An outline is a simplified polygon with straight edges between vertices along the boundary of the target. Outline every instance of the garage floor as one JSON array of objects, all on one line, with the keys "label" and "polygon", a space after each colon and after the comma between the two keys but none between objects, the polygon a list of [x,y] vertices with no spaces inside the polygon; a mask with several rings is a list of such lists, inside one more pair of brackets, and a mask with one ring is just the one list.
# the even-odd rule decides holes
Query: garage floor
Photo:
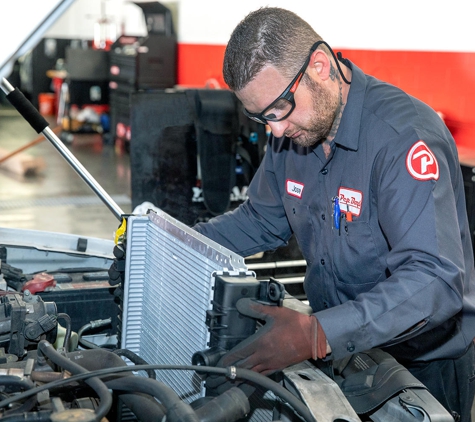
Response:
[{"label": "garage floor", "polygon": [[[120,222],[47,139],[40,143],[9,159],[0,165],[0,227],[32,229],[75,234],[102,238],[111,239]],[[100,134],[75,134],[71,143],[67,144],[68,148],[93,177],[121,208],[126,213],[131,211],[129,154],[118,151],[112,146],[104,146]],[[15,110],[0,106],[0,158],[31,142],[38,137],[36,133]],[[40,171],[25,173],[19,169],[21,163],[28,164]],[[50,126],[53,130],[56,123],[52,122]]]}]

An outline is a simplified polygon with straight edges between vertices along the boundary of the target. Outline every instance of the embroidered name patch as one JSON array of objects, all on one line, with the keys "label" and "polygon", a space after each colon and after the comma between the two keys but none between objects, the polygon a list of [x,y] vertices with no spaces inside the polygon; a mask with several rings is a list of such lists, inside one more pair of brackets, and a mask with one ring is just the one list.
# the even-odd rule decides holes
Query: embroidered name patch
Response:
[{"label": "embroidered name patch", "polygon": [[360,191],[344,187],[340,187],[338,192],[339,202],[340,208],[342,212],[348,211],[352,213],[353,215],[358,216],[360,215],[362,206],[363,193]]},{"label": "embroidered name patch", "polygon": [[439,166],[436,157],[426,144],[421,139],[412,146],[407,155],[406,160],[406,167],[409,173],[414,179],[423,181],[432,179],[437,181],[439,177]]},{"label": "embroidered name patch", "polygon": [[286,182],[286,190],[288,194],[296,197],[301,198],[303,193],[304,185],[301,183],[294,181],[288,179]]}]

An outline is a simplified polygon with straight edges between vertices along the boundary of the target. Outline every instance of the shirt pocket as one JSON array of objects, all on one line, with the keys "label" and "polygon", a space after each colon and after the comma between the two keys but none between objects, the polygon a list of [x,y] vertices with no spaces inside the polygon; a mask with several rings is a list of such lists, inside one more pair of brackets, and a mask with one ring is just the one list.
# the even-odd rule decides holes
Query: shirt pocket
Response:
[{"label": "shirt pocket", "polygon": [[374,285],[388,277],[389,273],[385,264],[383,245],[377,245],[370,225],[366,222],[362,221],[354,221],[346,223],[342,219],[340,231],[339,235],[335,230],[332,237],[333,245],[333,272],[336,279],[339,294],[342,301],[354,299],[359,294],[370,290]]},{"label": "shirt pocket", "polygon": [[303,255],[308,265],[315,260],[315,256],[317,252],[317,245],[314,236],[314,229],[312,219],[312,214],[309,206],[300,203],[296,200],[290,198],[284,197],[283,202],[288,221]]}]

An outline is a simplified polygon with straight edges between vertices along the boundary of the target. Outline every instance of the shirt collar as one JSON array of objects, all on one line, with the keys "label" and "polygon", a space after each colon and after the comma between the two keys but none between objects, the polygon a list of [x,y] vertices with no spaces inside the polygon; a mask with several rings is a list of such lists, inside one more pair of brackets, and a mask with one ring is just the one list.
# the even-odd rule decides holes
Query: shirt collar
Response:
[{"label": "shirt collar", "polygon": [[351,84],[346,105],[345,106],[340,124],[336,135],[334,139],[334,143],[354,151],[358,150],[359,130],[366,88],[366,77],[362,70],[348,60],[352,71],[352,75]]}]

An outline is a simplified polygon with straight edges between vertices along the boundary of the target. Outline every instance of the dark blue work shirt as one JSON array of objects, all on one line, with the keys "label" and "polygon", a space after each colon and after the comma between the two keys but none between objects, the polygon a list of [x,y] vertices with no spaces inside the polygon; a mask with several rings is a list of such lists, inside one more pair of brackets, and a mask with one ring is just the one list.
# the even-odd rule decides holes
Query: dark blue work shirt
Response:
[{"label": "dark blue work shirt", "polygon": [[[430,107],[393,86],[366,75],[352,64],[352,81],[347,102],[330,155],[326,158],[321,145],[307,149],[293,144],[289,138],[270,138],[265,156],[248,190],[249,199],[237,209],[195,227],[201,233],[243,256],[283,246],[294,232],[307,264],[305,287],[308,300],[325,332],[335,358],[376,347],[383,347],[401,361],[420,361],[459,356],[475,337],[475,280],[472,248],[465,205],[464,188],[455,142],[441,119]],[[335,222],[335,196],[338,200],[341,216]]]}]

